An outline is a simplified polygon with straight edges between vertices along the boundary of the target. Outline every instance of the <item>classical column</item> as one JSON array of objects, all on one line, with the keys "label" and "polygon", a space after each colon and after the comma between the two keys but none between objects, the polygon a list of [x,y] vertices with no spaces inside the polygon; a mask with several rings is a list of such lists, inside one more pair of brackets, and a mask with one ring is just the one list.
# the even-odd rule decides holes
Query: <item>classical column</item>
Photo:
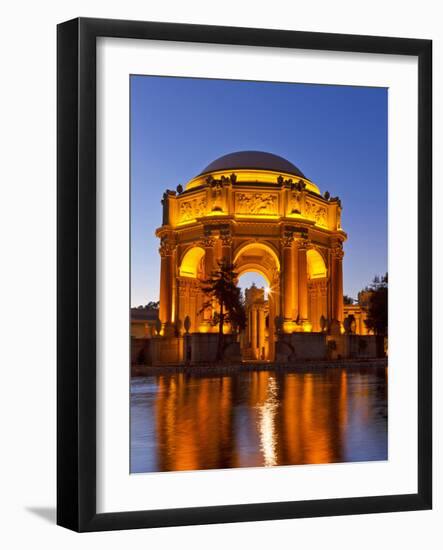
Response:
[{"label": "classical column", "polygon": [[283,256],[282,285],[283,289],[282,298],[282,306],[284,322],[289,324],[292,320],[293,306],[293,270],[292,247],[293,239],[292,235],[281,239],[281,244],[283,251]]},{"label": "classical column", "polygon": [[221,252],[222,258],[230,262],[232,261],[232,237],[229,235],[222,235],[221,238]]},{"label": "classical column", "polygon": [[292,319],[296,319],[299,315],[299,298],[298,293],[299,295],[298,286],[298,254],[296,245],[296,241],[294,241],[293,248],[293,283],[292,287],[293,299],[293,304]]},{"label": "classical column", "polygon": [[251,308],[251,315],[252,319],[251,328],[251,344],[253,356],[256,360],[257,356],[257,311],[254,305]]},{"label": "classical column", "polygon": [[161,257],[160,290],[159,318],[162,324],[163,334],[166,335],[173,331],[172,322],[173,286],[173,276],[174,272],[173,267],[173,254],[174,248],[173,244],[166,239],[162,239],[161,245],[159,250]]},{"label": "classical column", "polygon": [[[205,252],[204,261],[204,275],[205,279],[209,279],[214,269],[214,247],[215,241],[212,237],[207,237],[202,240],[200,244],[204,248]],[[212,308],[205,308],[203,315],[203,321],[207,326],[207,330],[209,330],[209,322],[212,317]],[[202,301],[207,302],[208,298],[205,294]]]},{"label": "classical column", "polygon": [[268,298],[269,308],[269,317],[268,340],[268,359],[272,361],[274,358],[274,352],[275,330],[275,301],[272,295]]},{"label": "classical column", "polygon": [[330,249],[329,254],[329,282],[327,296],[328,301],[327,308],[327,317],[330,323],[334,319],[335,315],[335,311],[336,291],[335,285],[336,279],[336,263],[334,255],[332,249]]},{"label": "classical column", "polygon": [[298,296],[299,318],[300,321],[304,321],[308,319],[308,297],[307,274],[307,243],[306,239],[301,239],[297,241],[298,267]]},{"label": "classical column", "polygon": [[258,358],[261,359],[262,357],[262,352],[265,342],[265,324],[264,307],[265,306],[261,305],[258,310],[258,347],[259,349],[258,354]]},{"label": "classical column", "polygon": [[333,256],[335,263],[335,282],[334,287],[335,291],[334,302],[335,307],[334,312],[334,317],[341,325],[344,319],[343,306],[343,269],[342,265],[344,253],[342,248],[342,244],[340,242],[333,250]]}]

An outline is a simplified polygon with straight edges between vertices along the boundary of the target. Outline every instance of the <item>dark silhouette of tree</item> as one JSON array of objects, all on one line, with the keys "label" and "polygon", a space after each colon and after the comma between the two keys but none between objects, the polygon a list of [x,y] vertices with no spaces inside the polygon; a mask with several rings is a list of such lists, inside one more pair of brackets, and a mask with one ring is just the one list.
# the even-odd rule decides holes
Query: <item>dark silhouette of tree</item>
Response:
[{"label": "dark silhouette of tree", "polygon": [[368,315],[365,323],[368,329],[377,335],[387,335],[388,325],[388,273],[381,277],[374,277],[372,284],[364,290],[368,292]]},{"label": "dark silhouette of tree", "polygon": [[151,301],[147,303],[149,304],[138,306],[137,309],[143,309],[152,311],[153,310],[157,310],[159,307],[159,301]]},{"label": "dark silhouette of tree", "polygon": [[343,303],[346,305],[351,305],[356,301],[353,298],[347,295],[344,295],[343,298]]},{"label": "dark silhouette of tree", "polygon": [[243,330],[246,325],[246,317],[244,303],[242,299],[240,288],[236,286],[237,275],[234,264],[224,259],[216,263],[218,264],[217,269],[212,272],[210,278],[202,282],[202,290],[208,299],[203,305],[203,310],[211,306],[215,298],[219,309],[214,316],[214,323],[218,325],[218,340],[216,360],[221,361],[223,357],[224,340],[223,333],[223,327],[226,322],[230,322],[232,327],[237,330]]}]

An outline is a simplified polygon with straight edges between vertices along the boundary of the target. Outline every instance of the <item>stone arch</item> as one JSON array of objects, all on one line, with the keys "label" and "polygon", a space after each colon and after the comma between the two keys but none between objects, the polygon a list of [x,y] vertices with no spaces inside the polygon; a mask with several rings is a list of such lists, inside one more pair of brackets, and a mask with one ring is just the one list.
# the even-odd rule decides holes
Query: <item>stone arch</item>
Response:
[{"label": "stone arch", "polygon": [[322,254],[318,249],[313,247],[307,250],[307,267],[308,289],[308,315],[314,332],[321,332],[321,317],[327,318],[327,279],[328,273],[326,263]]},{"label": "stone arch", "polygon": [[[234,263],[239,276],[249,272],[253,272],[261,274],[267,282],[270,291],[268,295],[266,315],[268,318],[266,353],[266,359],[273,360],[275,356],[275,319],[279,312],[280,290],[280,282],[279,278],[280,266],[279,256],[271,244],[260,241],[250,241],[238,247],[234,254]],[[265,358],[259,353],[259,355],[254,355],[255,360]]]},{"label": "stone arch", "polygon": [[264,270],[263,270],[261,266],[257,264],[243,264],[238,270],[237,268],[237,273],[239,278],[243,275],[247,273],[257,273],[261,275],[266,281],[269,287],[271,287],[272,282],[268,273]]},{"label": "stone arch", "polygon": [[179,276],[182,277],[197,278],[199,265],[200,265],[201,261],[205,254],[205,250],[201,247],[197,246],[194,246],[187,249],[183,255],[180,263],[179,270]]},{"label": "stone arch", "polygon": [[273,259],[275,263],[275,267],[277,271],[280,271],[280,262],[278,253],[271,244],[267,242],[257,241],[250,241],[241,245],[235,250],[234,257],[234,264],[236,264],[241,256],[245,255],[249,251],[250,253],[254,251],[262,251],[270,255]]},{"label": "stone arch", "polygon": [[314,248],[307,249],[307,274],[309,279],[316,279],[323,278],[327,277],[327,270],[326,263],[323,256],[318,249]]}]

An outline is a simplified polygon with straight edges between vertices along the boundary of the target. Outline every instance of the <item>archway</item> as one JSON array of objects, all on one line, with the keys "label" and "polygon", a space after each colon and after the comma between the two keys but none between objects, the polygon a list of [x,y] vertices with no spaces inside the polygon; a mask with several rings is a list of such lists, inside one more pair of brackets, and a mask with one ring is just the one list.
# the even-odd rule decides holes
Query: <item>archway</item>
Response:
[{"label": "archway", "polygon": [[325,320],[328,316],[327,311],[327,278],[328,274],[326,264],[322,255],[317,249],[312,248],[307,251],[307,268],[308,290],[308,313],[312,331],[319,332],[322,330],[321,321],[322,316]]},{"label": "archway", "polygon": [[184,254],[180,264],[179,271],[179,276],[184,277],[188,277],[197,278],[199,271],[201,268],[201,261],[205,254],[205,252],[203,248],[195,246],[188,249]]},{"label": "archway", "polygon": [[[194,246],[185,250],[178,267],[177,287],[178,295],[178,307],[176,324],[176,328],[181,334],[185,330],[196,331],[203,320],[202,310],[202,298],[200,290],[200,285],[201,281],[204,277],[204,264],[205,251],[202,247]],[[185,328],[185,323],[188,328]]]},{"label": "archway", "polygon": [[[239,285],[243,288],[242,279],[250,282],[245,289],[245,304],[247,316],[247,326],[240,338],[243,360],[273,360],[275,356],[275,320],[279,310],[280,282],[280,261],[272,246],[266,243],[253,241],[239,248],[234,255],[234,261],[239,278]],[[254,280],[256,284],[252,286]]]},{"label": "archway", "polygon": [[240,333],[240,345],[242,358],[244,361],[251,360],[269,360],[269,333],[272,328],[269,323],[269,303],[270,289],[268,280],[263,274],[257,271],[247,270],[242,273],[238,280],[238,285],[241,289],[246,311],[246,325],[245,330]]}]

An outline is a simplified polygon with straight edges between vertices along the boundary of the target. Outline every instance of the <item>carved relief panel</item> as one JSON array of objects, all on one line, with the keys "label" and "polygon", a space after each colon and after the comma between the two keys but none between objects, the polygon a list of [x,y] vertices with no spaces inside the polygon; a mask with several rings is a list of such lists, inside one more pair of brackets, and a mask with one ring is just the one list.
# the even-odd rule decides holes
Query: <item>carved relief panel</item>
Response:
[{"label": "carved relief panel", "polygon": [[326,207],[313,201],[306,200],[305,204],[304,215],[307,218],[313,221],[320,226],[327,227],[327,211]]},{"label": "carved relief panel", "polygon": [[276,193],[250,192],[240,192],[235,195],[235,214],[257,216],[263,215],[266,216],[278,214],[278,196]]},{"label": "carved relief panel", "polygon": [[195,220],[197,218],[205,215],[207,211],[207,201],[205,196],[200,195],[196,197],[185,200],[180,200],[179,205],[178,222],[183,223]]}]

